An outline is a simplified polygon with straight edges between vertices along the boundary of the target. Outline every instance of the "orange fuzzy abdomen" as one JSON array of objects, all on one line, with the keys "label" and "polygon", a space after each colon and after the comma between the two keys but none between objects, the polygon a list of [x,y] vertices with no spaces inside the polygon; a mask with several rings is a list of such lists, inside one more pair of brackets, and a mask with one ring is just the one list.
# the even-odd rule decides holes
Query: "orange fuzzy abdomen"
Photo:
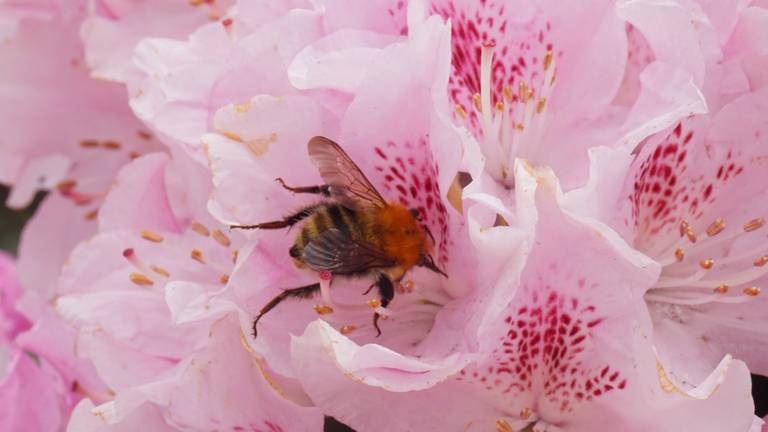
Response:
[{"label": "orange fuzzy abdomen", "polygon": [[428,246],[424,233],[419,224],[406,207],[398,204],[391,204],[386,207],[377,210],[374,216],[375,221],[374,225],[377,229],[381,249],[389,256],[397,260],[399,265],[407,269],[413,267],[417,262],[422,254]]}]

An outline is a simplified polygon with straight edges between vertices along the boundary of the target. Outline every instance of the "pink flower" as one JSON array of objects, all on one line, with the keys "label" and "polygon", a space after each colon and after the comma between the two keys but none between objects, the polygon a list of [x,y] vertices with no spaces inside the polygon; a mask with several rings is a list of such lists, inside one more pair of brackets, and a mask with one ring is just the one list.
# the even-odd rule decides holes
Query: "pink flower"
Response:
[{"label": "pink flower", "polygon": [[125,83],[136,72],[132,59],[134,48],[143,38],[184,38],[205,22],[219,19],[233,1],[229,0],[197,1],[177,0],[158,3],[147,0],[134,1],[122,0],[92,0],[89,6],[89,14],[83,22],[80,32],[85,47],[86,61],[93,77]]},{"label": "pink flower", "polygon": [[502,184],[510,186],[514,177],[512,169],[516,158],[523,158],[533,163],[551,166],[569,189],[586,179],[589,148],[601,146],[614,147],[629,142],[637,143],[649,133],[662,129],[681,116],[703,111],[700,94],[686,82],[686,77],[666,66],[659,65],[644,72],[639,97],[626,103],[617,100],[628,58],[634,54],[627,44],[624,20],[619,16],[616,3],[608,1],[593,2],[588,8],[554,1],[509,3],[500,1],[479,2],[434,0],[425,3],[429,11],[450,20],[452,29],[452,69],[448,89],[454,109],[454,121],[470,130],[485,155],[485,171]]},{"label": "pink flower", "polygon": [[[517,198],[519,204],[535,205],[536,238],[522,272],[518,290],[501,280],[495,289],[514,293],[496,314],[486,314],[481,331],[480,348],[474,360],[458,374],[429,388],[411,388],[405,393],[403,383],[432,378],[415,363],[393,370],[386,361],[393,354],[349,341],[320,320],[311,324],[303,335],[292,341],[293,366],[308,393],[319,406],[359,430],[371,431],[397,429],[522,430],[526,429],[559,431],[594,430],[597,423],[610,429],[674,431],[689,427],[696,430],[747,430],[753,421],[749,374],[743,363],[727,357],[711,375],[695,383],[681,383],[671,377],[653,350],[650,321],[641,299],[646,286],[654,280],[659,269],[645,257],[625,245],[617,235],[596,222],[574,216],[558,208],[561,192],[551,173],[541,170],[527,172],[521,163],[516,171]],[[388,410],[376,409],[384,404]]]},{"label": "pink flower", "polygon": [[[662,268],[659,279],[651,285],[645,295],[654,323],[654,342],[671,376],[682,382],[698,382],[727,354],[743,359],[755,373],[765,373],[766,366],[762,349],[765,344],[760,329],[764,325],[765,303],[760,292],[765,276],[760,242],[764,213],[760,206],[765,189],[761,187],[768,126],[765,119],[768,108],[768,88],[753,89],[757,82],[750,78],[748,62],[756,42],[735,30],[749,25],[755,10],[730,13],[736,21],[724,26],[716,14],[711,20],[693,7],[693,12],[679,5],[636,2],[627,12],[648,37],[650,54],[679,62],[675,53],[686,47],[685,54],[693,57],[679,63],[689,68],[706,95],[710,113],[690,117],[651,137],[631,155],[627,152],[603,153],[596,161],[587,194],[577,192],[568,198],[570,208],[599,218],[614,227],[634,247],[657,262]],[[685,29],[685,41],[655,34],[671,25],[659,26],[653,19],[659,8],[670,12],[662,16]],[[700,45],[708,47],[698,54],[689,52],[687,47]],[[628,173],[622,168],[632,163]]]},{"label": "pink flower", "polygon": [[[65,327],[48,327],[49,318],[36,319],[36,312],[24,309],[35,303],[28,296],[17,302],[22,291],[16,278],[13,260],[0,253],[0,328],[0,414],[0,429],[5,430],[61,430],[66,424],[71,409],[80,398],[83,390],[79,383],[86,382],[89,376],[87,368],[71,359],[71,354],[63,350],[71,340],[61,336]],[[45,345],[37,343],[42,338],[47,338]],[[47,307],[38,303],[37,307]]]},{"label": "pink flower", "polygon": [[77,356],[91,362],[111,393],[107,399],[83,401],[74,412],[70,427],[74,430],[97,430],[124,427],[200,429],[317,430],[323,417],[313,408],[303,408],[277,394],[265,378],[270,372],[242,346],[238,321],[229,302],[218,293],[227,285],[240,242],[210,218],[205,209],[205,201],[208,194],[208,178],[202,167],[188,157],[184,151],[177,151],[172,160],[166,154],[156,153],[138,158],[121,170],[99,213],[100,233],[74,250],[59,282],[57,311],[77,329]]},{"label": "pink flower", "polygon": [[123,87],[92,80],[85,65],[78,31],[86,1],[79,0],[63,3],[47,0],[30,5],[22,1],[7,2],[1,6],[3,14],[13,18],[3,22],[6,41],[2,56],[2,81],[13,84],[0,93],[2,125],[8,134],[0,148],[0,181],[14,186],[6,205],[16,208],[25,206],[37,190],[48,190],[56,187],[68,198],[82,207],[84,213],[91,210],[89,204],[103,194],[117,168],[153,145],[153,141],[126,105],[126,98]]}]

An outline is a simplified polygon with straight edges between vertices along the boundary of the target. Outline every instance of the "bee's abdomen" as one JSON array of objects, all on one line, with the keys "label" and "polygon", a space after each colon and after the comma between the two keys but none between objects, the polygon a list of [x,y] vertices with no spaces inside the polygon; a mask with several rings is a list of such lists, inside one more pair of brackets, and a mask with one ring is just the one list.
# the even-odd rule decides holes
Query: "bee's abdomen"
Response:
[{"label": "bee's abdomen", "polygon": [[335,228],[356,239],[360,239],[364,237],[364,229],[361,225],[358,213],[339,204],[333,203],[329,203],[318,206],[313,213],[302,226],[301,230],[289,252],[291,257],[299,260],[303,253],[304,248],[311,242],[318,237],[325,231]]}]

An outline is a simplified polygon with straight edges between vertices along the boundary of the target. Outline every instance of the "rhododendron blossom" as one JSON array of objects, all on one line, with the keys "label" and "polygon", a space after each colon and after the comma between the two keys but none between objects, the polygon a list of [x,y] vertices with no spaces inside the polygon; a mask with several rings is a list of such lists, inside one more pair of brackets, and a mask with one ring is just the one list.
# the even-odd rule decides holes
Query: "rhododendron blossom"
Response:
[{"label": "rhododendron blossom", "polygon": [[[278,2],[261,0],[0,0],[2,104],[6,137],[0,140],[0,181],[9,189],[7,207],[24,208],[40,190],[48,193],[23,231],[16,259],[0,255],[0,429],[53,431],[198,430],[273,432],[334,430],[330,417],[356,431],[713,431],[758,432],[764,415],[752,397],[750,373],[768,374],[765,345],[767,249],[765,245],[768,141],[768,6],[762,0],[598,0],[576,3],[547,0],[295,0]],[[356,272],[321,269],[316,260],[353,260],[362,248],[385,258]],[[408,213],[397,244],[384,244],[383,208]],[[346,232],[358,249],[336,250]]]}]

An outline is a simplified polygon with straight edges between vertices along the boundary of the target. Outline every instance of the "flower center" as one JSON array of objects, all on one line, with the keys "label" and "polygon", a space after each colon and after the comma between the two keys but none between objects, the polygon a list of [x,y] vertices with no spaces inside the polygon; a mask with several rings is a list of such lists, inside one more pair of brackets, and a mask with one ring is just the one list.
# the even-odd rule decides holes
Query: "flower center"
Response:
[{"label": "flower center", "polygon": [[[482,46],[480,68],[480,92],[473,94],[473,108],[476,114],[468,118],[471,123],[476,117],[480,124],[475,128],[479,133],[478,139],[487,159],[488,168],[493,176],[511,187],[513,179],[510,174],[515,158],[521,155],[530,157],[543,134],[548,100],[554,87],[556,74],[555,59],[552,51],[548,49],[540,64],[541,70],[531,74],[531,83],[520,79],[516,90],[506,84],[497,89],[493,87],[495,68],[493,60],[495,45],[487,43]],[[461,104],[457,104],[455,110],[457,116],[465,120],[469,115]]]},{"label": "flower center", "polygon": [[754,281],[768,274],[768,245],[762,241],[754,242],[755,235],[762,235],[765,222],[763,218],[750,219],[740,226],[730,227],[723,218],[717,218],[700,234],[684,219],[680,224],[678,238],[664,249],[658,248],[650,253],[663,267],[660,278],[645,296],[647,300],[682,305],[697,305],[715,302],[726,303],[739,303],[750,301],[760,294],[760,287],[753,285]]}]

